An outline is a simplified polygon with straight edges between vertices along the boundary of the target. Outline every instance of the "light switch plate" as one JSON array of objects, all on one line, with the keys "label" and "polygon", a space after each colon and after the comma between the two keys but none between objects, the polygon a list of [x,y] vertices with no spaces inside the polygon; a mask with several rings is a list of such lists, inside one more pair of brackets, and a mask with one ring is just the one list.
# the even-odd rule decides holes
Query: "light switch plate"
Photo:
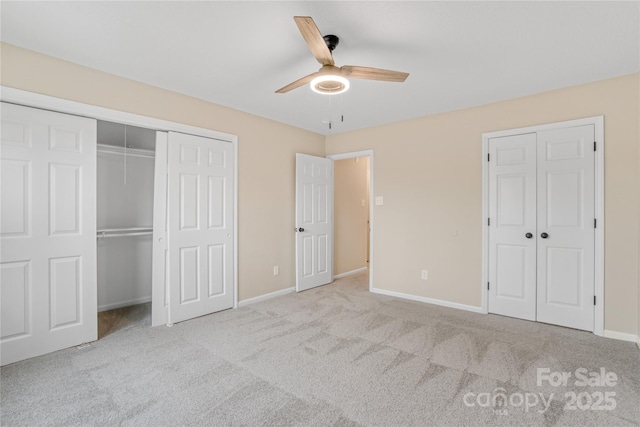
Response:
[{"label": "light switch plate", "polygon": [[375,199],[375,204],[378,206],[384,205],[383,196],[376,196]]}]

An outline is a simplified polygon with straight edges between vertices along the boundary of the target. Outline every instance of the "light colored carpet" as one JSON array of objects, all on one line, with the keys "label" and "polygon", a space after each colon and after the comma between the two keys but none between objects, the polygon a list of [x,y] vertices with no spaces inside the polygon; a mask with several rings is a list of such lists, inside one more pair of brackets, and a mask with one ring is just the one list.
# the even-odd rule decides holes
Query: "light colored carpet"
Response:
[{"label": "light colored carpet", "polygon": [[[1,368],[1,424],[8,426],[33,425],[130,425],[134,426],[223,425],[273,426],[302,425],[330,426],[383,425],[586,425],[611,426],[640,424],[640,352],[634,344],[597,337],[589,333],[497,316],[476,314],[368,293],[365,273],[340,280],[331,285],[258,303],[236,310],[229,310],[167,327],[148,327],[148,304],[129,311],[135,322],[126,322],[126,310],[108,314],[112,319],[103,319],[100,340],[83,349],[72,348]],[[599,373],[601,367],[617,375],[616,386],[576,386],[576,368]],[[537,385],[537,368],[574,373],[566,386]],[[546,411],[542,402],[533,407],[533,395],[549,399],[554,394]],[[504,388],[506,406],[490,402]],[[571,410],[571,392],[582,397]],[[615,393],[599,404],[599,392]],[[531,405],[518,404],[528,398]]]}]

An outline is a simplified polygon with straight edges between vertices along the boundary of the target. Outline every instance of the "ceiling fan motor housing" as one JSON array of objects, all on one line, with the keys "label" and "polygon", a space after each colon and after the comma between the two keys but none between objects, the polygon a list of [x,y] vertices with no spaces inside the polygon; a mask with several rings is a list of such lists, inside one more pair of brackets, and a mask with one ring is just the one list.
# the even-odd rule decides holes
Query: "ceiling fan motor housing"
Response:
[{"label": "ceiling fan motor housing", "polygon": [[325,35],[323,38],[328,48],[331,52],[338,46],[339,42],[339,37],[334,35]]}]

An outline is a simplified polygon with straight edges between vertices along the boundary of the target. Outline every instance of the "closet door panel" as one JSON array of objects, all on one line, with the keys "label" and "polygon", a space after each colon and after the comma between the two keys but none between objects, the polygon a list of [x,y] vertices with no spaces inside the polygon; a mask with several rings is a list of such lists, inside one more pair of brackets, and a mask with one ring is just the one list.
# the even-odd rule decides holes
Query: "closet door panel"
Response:
[{"label": "closet door panel", "polygon": [[50,309],[50,326],[52,330],[63,327],[75,324],[81,321],[81,300],[80,302],[82,269],[80,256],[49,259]]},{"label": "closet door panel", "polygon": [[200,301],[200,264],[199,266],[200,259],[199,247],[180,247],[180,281],[179,285],[180,289],[180,297],[179,304],[181,305]]},{"label": "closet door panel", "polygon": [[82,172],[81,167],[76,165],[58,164],[49,164],[49,170],[50,196],[49,223],[50,235],[78,234],[80,231],[81,181]]},{"label": "closet door panel", "polygon": [[180,174],[180,230],[199,230],[200,196],[199,186],[200,177],[196,174]]},{"label": "closet door panel", "polygon": [[594,222],[595,215],[594,184],[594,125],[538,132],[538,278],[537,315],[538,321],[592,331],[594,327],[594,241],[595,237]]},{"label": "closet door panel", "polygon": [[489,312],[535,321],[536,309],[536,244],[535,240],[536,226],[536,134],[525,134],[491,139],[489,144],[491,157],[490,170],[490,227]]},{"label": "closet door panel", "polygon": [[10,237],[27,236],[30,232],[30,219],[31,215],[30,196],[31,166],[31,162],[27,160],[15,159],[17,160],[0,159],[0,189],[2,196],[2,203],[0,203],[0,235],[3,237]]},{"label": "closet door panel", "polygon": [[220,228],[224,228],[225,212],[226,208],[225,191],[226,183],[224,177],[210,176],[208,184],[208,229]]},{"label": "closet door panel", "polygon": [[0,159],[2,163],[2,218],[0,242],[1,300],[2,304],[1,363],[5,364],[54,351],[97,339],[96,274],[96,203],[95,196],[96,174],[96,121],[89,119],[2,103],[2,135]]},{"label": "closet door panel", "polygon": [[191,135],[169,132],[168,142],[169,232],[169,321],[173,323],[232,307],[234,302],[233,279],[233,182],[234,178],[233,163],[233,146],[229,143]]},{"label": "closet door panel", "polygon": [[225,263],[225,257],[226,249],[225,244],[217,244],[208,246],[208,297],[211,298],[223,294],[225,290],[225,286],[227,271]]},{"label": "closet door panel", "polygon": [[2,296],[1,305],[1,325],[1,336],[6,339],[28,336],[32,333],[32,301],[31,261],[21,261],[19,262],[8,262],[0,264],[0,292]]}]

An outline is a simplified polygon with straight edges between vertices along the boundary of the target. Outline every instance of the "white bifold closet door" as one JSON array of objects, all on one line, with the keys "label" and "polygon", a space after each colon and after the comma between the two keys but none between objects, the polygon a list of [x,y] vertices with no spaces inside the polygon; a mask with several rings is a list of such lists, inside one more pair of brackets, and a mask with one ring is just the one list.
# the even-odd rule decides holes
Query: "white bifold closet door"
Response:
[{"label": "white bifold closet door", "polygon": [[169,324],[233,307],[234,297],[234,153],[232,144],[218,140],[174,132],[168,132],[168,183],[169,283]]},{"label": "white bifold closet door", "polygon": [[489,176],[490,189],[489,262],[489,312],[591,331],[594,331],[594,246],[595,188],[593,143],[594,139],[593,124],[534,133],[493,138],[489,142],[490,157]]},{"label": "white bifold closet door", "polygon": [[96,221],[96,120],[2,103],[1,171],[0,278],[1,321],[0,356],[2,365],[92,341],[97,340]]}]

